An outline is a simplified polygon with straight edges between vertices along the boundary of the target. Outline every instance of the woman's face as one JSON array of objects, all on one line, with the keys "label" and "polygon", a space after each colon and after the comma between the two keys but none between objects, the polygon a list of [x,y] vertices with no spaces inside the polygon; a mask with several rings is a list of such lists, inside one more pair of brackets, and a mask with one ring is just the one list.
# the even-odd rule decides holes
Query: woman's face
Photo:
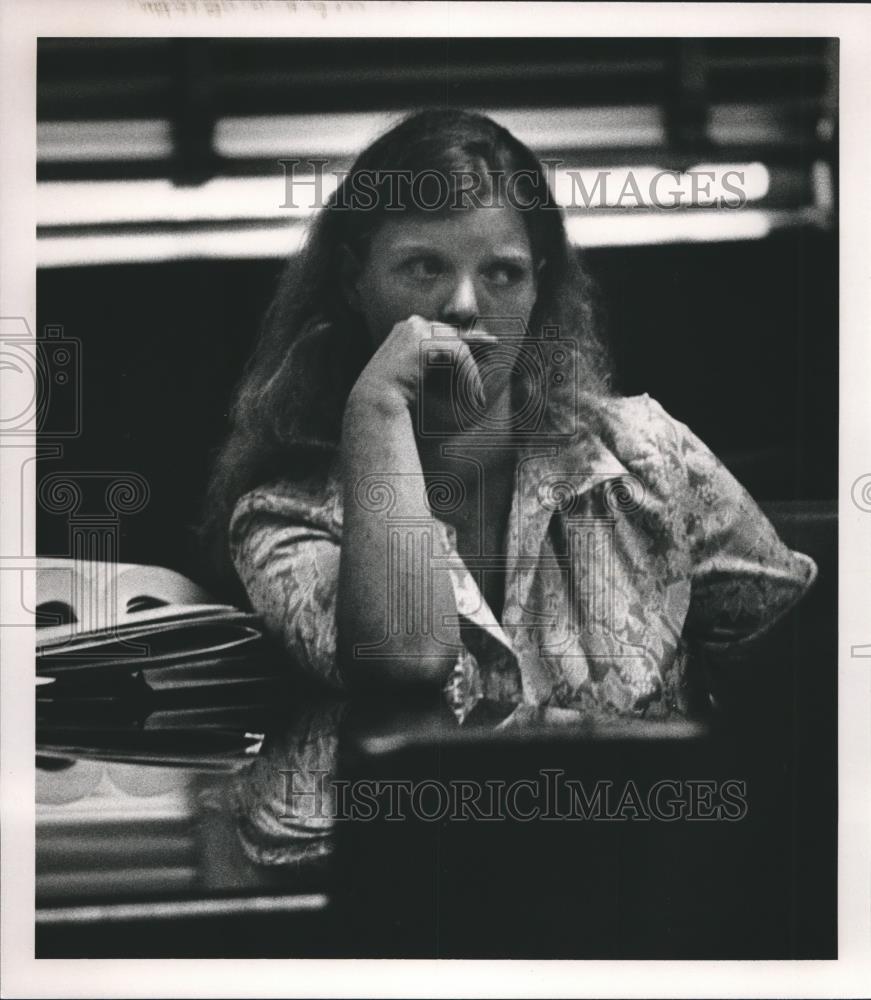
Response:
[{"label": "woman's face", "polygon": [[448,324],[466,332],[473,327],[501,338],[518,338],[528,325],[536,297],[536,269],[522,216],[509,205],[461,210],[448,217],[409,215],[386,221],[373,238],[368,256],[354,283],[354,298],[376,347],[382,343],[395,324],[416,314],[435,323]]}]

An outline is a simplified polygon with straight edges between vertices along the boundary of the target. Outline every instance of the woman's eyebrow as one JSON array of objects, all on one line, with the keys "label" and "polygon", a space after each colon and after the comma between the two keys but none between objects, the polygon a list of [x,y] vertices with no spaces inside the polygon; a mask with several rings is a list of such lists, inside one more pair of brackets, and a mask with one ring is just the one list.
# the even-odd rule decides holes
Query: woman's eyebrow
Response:
[{"label": "woman's eyebrow", "polygon": [[518,261],[524,263],[530,263],[532,259],[531,254],[519,248],[505,248],[494,252],[493,256],[498,259]]},{"label": "woman's eyebrow", "polygon": [[[449,256],[448,251],[432,244],[416,242],[402,242],[394,245],[393,250],[396,254],[421,253]],[[530,253],[520,248],[510,247],[498,249],[487,255],[493,258],[503,260],[511,260],[523,263],[530,263],[532,258]]]},{"label": "woman's eyebrow", "polygon": [[406,243],[396,243],[392,249],[396,253],[403,254],[412,252],[419,253],[440,254],[445,252],[441,248],[425,243],[408,242]]}]

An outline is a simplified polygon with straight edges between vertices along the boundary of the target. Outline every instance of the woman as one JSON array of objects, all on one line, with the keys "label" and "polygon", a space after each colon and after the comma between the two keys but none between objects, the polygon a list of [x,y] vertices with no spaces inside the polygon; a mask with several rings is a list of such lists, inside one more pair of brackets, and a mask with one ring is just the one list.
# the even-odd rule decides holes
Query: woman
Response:
[{"label": "woman", "polygon": [[441,689],[461,723],[473,712],[515,720],[531,716],[566,721],[685,716],[694,703],[687,650],[739,651],[765,632],[806,592],[817,572],[812,560],[785,547],[750,497],[703,444],[648,396],[621,398],[609,389],[607,357],[593,330],[589,285],[575,259],[540,163],[513,135],[482,115],[435,109],[410,116],[364,151],[316,222],[299,271],[286,274],[235,403],[232,433],[218,463],[212,490],[212,517],[228,527],[228,549],[251,603],[300,666],[336,688]]}]

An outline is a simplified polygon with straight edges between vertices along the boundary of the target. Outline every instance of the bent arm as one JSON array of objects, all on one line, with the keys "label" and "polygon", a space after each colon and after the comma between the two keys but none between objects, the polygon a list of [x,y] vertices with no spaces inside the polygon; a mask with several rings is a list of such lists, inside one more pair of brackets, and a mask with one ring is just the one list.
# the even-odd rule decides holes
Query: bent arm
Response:
[{"label": "bent arm", "polygon": [[[341,444],[341,461],[344,496],[344,519],[337,608],[339,666],[348,684],[355,687],[443,685],[456,662],[460,641],[458,627],[449,623],[456,617],[456,602],[447,572],[432,572],[428,561],[438,530],[426,501],[423,474],[408,405],[398,393],[374,393],[363,384],[352,390],[345,412]],[[370,484],[373,492],[389,499],[389,504],[374,502],[365,495]]]}]

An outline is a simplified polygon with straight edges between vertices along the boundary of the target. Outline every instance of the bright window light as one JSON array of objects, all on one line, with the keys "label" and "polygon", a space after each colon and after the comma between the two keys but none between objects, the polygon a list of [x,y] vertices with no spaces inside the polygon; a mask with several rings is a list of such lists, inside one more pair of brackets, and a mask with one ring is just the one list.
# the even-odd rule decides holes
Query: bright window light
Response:
[{"label": "bright window light", "polygon": [[70,236],[51,236],[37,241],[37,267],[55,267],[148,262],[193,259],[282,258],[300,251],[307,232],[304,225],[296,223],[281,228],[267,227],[247,229],[243,231],[196,232],[161,234]]},{"label": "bright window light", "polygon": [[[214,143],[215,153],[228,159],[251,158],[271,159],[324,157],[347,161],[403,117],[403,111],[380,111],[374,112],[225,117],[216,121]],[[665,134],[662,111],[653,104],[590,108],[481,109],[535,150],[557,151],[590,148],[628,148],[664,146]],[[170,158],[174,149],[168,120],[144,119],[130,120],[44,121],[37,125],[37,157],[39,162],[78,162]]]},{"label": "bright window light", "polygon": [[775,222],[774,213],[757,210],[750,210],[730,212],[702,210],[677,214],[651,213],[636,216],[629,213],[575,215],[566,221],[571,242],[578,247],[591,247],[689,242],[714,242],[761,239],[770,233]]},{"label": "bright window light", "polygon": [[[168,180],[45,182],[37,184],[37,224],[45,226],[128,223],[278,219],[312,215],[317,194],[314,184],[302,178],[294,187],[294,202],[296,209],[282,207],[287,200],[285,179],[279,174],[269,177],[217,178],[196,187],[177,187]],[[322,197],[325,201],[335,186],[335,176],[328,174],[323,177]]]},{"label": "bright window light", "polygon": [[[317,115],[230,117],[219,120],[216,125],[215,148],[220,155],[230,158],[290,158],[329,157],[350,160],[364,147],[403,117],[402,112],[377,112],[373,113],[337,113]],[[633,148],[640,146],[657,146],[665,144],[665,130],[660,109],[652,104],[595,108],[477,109],[491,117],[534,150],[574,150],[589,147]]]},{"label": "bright window light", "polygon": [[153,159],[166,159],[172,154],[172,141],[169,121],[150,120],[46,121],[37,123],[37,158],[39,162],[78,162]]},{"label": "bright window light", "polygon": [[[195,231],[165,234],[157,233],[76,236],[56,235],[42,237],[37,243],[38,267],[54,267],[196,259],[282,258],[301,250],[306,236],[306,224],[293,221],[284,226],[256,225],[240,230]],[[822,225],[825,217],[817,208],[788,210],[747,209],[734,211],[696,210],[689,212],[587,212],[570,214],[566,221],[570,242],[579,248],[761,239],[777,229],[791,226]]]}]

